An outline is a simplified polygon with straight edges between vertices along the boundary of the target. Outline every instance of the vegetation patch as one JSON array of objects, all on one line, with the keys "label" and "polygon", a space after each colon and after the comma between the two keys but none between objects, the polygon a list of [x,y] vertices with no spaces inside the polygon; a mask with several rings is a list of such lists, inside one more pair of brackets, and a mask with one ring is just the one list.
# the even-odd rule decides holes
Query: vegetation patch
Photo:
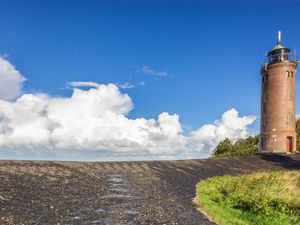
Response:
[{"label": "vegetation patch", "polygon": [[279,172],[261,172],[248,175],[234,176],[220,176],[207,179],[202,181],[197,184],[197,202],[202,210],[214,220],[221,225],[282,225],[300,225],[300,171],[281,171]]},{"label": "vegetation patch", "polygon": [[258,135],[253,137],[251,136],[247,138],[238,140],[234,143],[229,139],[227,138],[220,142],[216,147],[213,153],[214,158],[215,157],[220,157],[237,156],[241,156],[257,154],[258,152],[259,137]]}]

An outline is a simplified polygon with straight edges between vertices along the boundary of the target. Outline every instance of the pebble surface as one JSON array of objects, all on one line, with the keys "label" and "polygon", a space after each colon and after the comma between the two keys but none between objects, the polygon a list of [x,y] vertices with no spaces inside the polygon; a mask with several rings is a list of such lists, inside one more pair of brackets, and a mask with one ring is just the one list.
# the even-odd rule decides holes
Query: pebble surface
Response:
[{"label": "pebble surface", "polygon": [[300,155],[257,155],[244,157],[202,159],[196,160],[168,161],[113,162],[98,162],[94,163],[78,162],[32,161],[0,161],[0,224],[15,225],[43,224],[47,225],[84,224],[99,224],[112,225],[123,224],[138,225],[142,224],[191,225],[197,224],[210,225],[215,224],[198,211],[196,205],[192,202],[195,195],[195,185],[199,180],[218,175],[230,174],[234,175],[258,171],[290,169],[300,169]]}]

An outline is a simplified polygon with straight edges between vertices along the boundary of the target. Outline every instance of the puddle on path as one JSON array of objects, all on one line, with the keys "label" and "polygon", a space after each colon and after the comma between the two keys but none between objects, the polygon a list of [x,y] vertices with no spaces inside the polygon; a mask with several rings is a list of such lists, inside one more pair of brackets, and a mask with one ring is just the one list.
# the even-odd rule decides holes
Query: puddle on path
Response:
[{"label": "puddle on path", "polygon": [[121,174],[108,174],[106,180],[109,187],[110,192],[103,196],[98,197],[101,199],[107,199],[112,200],[114,204],[109,207],[101,208],[103,214],[105,212],[109,219],[117,215],[122,218],[126,218],[127,224],[133,223],[135,218],[141,215],[141,213],[137,211],[134,207],[134,199],[139,197],[132,191],[129,183],[125,176]]},{"label": "puddle on path", "polygon": [[125,212],[127,215],[134,216],[138,216],[142,214],[138,211],[135,211],[129,210]]},{"label": "puddle on path", "polygon": [[75,216],[71,218],[73,219],[71,220],[78,220],[82,218],[79,216]]},{"label": "puddle on path", "polygon": [[115,187],[117,188],[112,188],[111,191],[114,192],[123,193],[127,193],[130,191],[126,188],[120,187]]},{"label": "puddle on path", "polygon": [[[94,199],[95,202],[98,202],[98,209],[91,209],[87,210],[83,208],[74,212],[70,213],[70,219],[79,221],[88,219],[88,215],[98,215],[93,220],[88,223],[93,224],[100,224],[111,225],[124,224],[120,221],[126,221],[126,224],[137,224],[136,219],[143,214],[135,209],[135,199],[140,198],[135,192],[130,184],[126,178],[123,174],[106,174],[106,180],[107,188],[108,192],[106,194]],[[92,202],[93,200],[89,198],[89,202]]]},{"label": "puddle on path", "polygon": [[126,198],[133,198],[133,196],[129,195],[118,194],[112,193],[113,194],[108,194],[104,196],[101,196],[98,198],[102,199],[104,199],[111,198],[109,199],[113,198],[117,199]]},{"label": "puddle on path", "polygon": [[88,214],[89,210],[90,209],[83,208],[81,209],[70,213],[70,219],[75,220],[79,220],[83,218]]},{"label": "puddle on path", "polygon": [[95,224],[108,225],[118,225],[120,224],[115,221],[115,220],[108,218],[102,218],[104,219],[95,220],[91,222],[91,224]]}]

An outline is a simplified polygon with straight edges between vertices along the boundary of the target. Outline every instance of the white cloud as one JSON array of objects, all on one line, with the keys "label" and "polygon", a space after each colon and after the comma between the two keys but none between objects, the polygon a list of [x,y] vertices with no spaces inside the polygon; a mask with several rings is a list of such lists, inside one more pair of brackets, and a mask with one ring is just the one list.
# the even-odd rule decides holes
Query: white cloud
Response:
[{"label": "white cloud", "polygon": [[249,135],[248,126],[256,119],[252,116],[239,117],[237,111],[232,109],[224,113],[221,119],[211,124],[207,124],[184,137],[178,114],[171,115],[166,112],[160,114],[157,120],[141,118],[131,119],[126,116],[134,108],[131,98],[126,94],[121,93],[117,86],[113,84],[108,84],[85,90],[75,88],[71,97],[61,98],[55,98],[45,95],[24,94],[15,102],[0,100],[0,149],[31,149],[35,151],[43,149],[60,154],[65,151],[97,151],[111,157],[127,156],[148,158],[152,156],[168,158],[172,157],[185,158],[199,157],[203,154],[209,154],[220,140],[228,137],[234,140]]},{"label": "white cloud", "polygon": [[44,95],[23,94],[14,104],[0,99],[0,146],[3,148],[29,148],[36,149],[40,148],[59,149],[70,149],[109,150],[113,152],[122,152],[149,151],[157,154],[174,151],[180,147],[184,141],[184,137],[179,134],[182,132],[178,116],[165,113],[160,114],[158,120],[141,118],[135,119],[130,119],[125,116],[132,110],[133,106],[131,99],[127,94],[122,94],[116,85],[112,84],[108,84],[85,90],[75,88],[71,98],[54,98]]},{"label": "white cloud", "polygon": [[[213,123],[205,125],[187,135],[183,135],[183,131],[177,114],[171,115],[166,112],[161,113],[157,119],[136,118],[132,119],[127,116],[133,109],[132,99],[126,94],[121,92],[118,86],[114,84],[99,84],[92,82],[71,82],[67,84],[74,87],[72,96],[58,98],[42,94],[24,94],[15,101],[0,100],[0,158],[32,158],[78,160],[133,159],[167,159],[190,158],[208,156],[218,143],[226,137],[235,140],[248,136],[249,132],[248,126],[254,122],[255,116],[239,116],[235,109],[231,109],[224,113],[221,118]],[[91,88],[87,90],[77,88],[82,86]]]},{"label": "white cloud", "polygon": [[141,70],[137,70],[137,72],[140,72],[146,75],[157,76],[168,76],[168,73],[165,71],[154,71],[156,70],[149,68],[151,67],[144,65],[146,66],[143,66]]},{"label": "white cloud", "polygon": [[67,85],[73,87],[96,87],[96,89],[99,85],[99,84],[94,82],[90,82],[76,81],[76,82],[74,81],[72,82],[68,82]]},{"label": "white cloud", "polygon": [[[67,86],[72,88],[75,87],[92,87],[97,88],[101,85],[95,82],[76,81],[72,81],[74,82],[69,82],[68,81]],[[128,89],[133,88],[138,85],[141,86],[145,85],[145,82],[140,82],[136,84],[132,84],[128,82],[124,82],[126,83],[115,83],[116,86],[122,89]]]},{"label": "white cloud", "polygon": [[135,87],[135,85],[133,84],[128,83],[130,82],[126,82],[122,84],[116,83],[117,86],[122,89],[129,89]]},{"label": "white cloud", "polygon": [[22,86],[25,79],[14,66],[10,63],[4,58],[0,56],[0,99],[11,100],[17,98],[21,93]]},{"label": "white cloud", "polygon": [[204,125],[195,131],[193,131],[189,137],[189,147],[196,151],[205,151],[211,153],[220,141],[228,138],[234,141],[238,140],[240,138],[244,138],[250,135],[248,127],[250,125],[255,121],[256,117],[254,116],[244,116],[240,117],[235,109],[230,109],[223,114],[220,120],[217,120],[213,123]]},{"label": "white cloud", "polygon": [[121,83],[115,83],[115,85],[122,89],[128,89],[133,88],[137,86],[144,86],[145,84],[145,82],[143,81],[141,82],[140,82],[136,84],[132,84],[128,82],[123,83],[119,84]]}]

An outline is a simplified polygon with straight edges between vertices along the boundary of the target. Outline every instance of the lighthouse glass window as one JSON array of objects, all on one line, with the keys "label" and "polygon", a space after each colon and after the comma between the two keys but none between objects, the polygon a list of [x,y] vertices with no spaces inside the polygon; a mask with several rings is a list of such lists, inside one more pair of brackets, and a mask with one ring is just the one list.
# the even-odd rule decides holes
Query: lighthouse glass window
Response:
[{"label": "lighthouse glass window", "polygon": [[266,80],[269,80],[269,74],[266,74]]}]

